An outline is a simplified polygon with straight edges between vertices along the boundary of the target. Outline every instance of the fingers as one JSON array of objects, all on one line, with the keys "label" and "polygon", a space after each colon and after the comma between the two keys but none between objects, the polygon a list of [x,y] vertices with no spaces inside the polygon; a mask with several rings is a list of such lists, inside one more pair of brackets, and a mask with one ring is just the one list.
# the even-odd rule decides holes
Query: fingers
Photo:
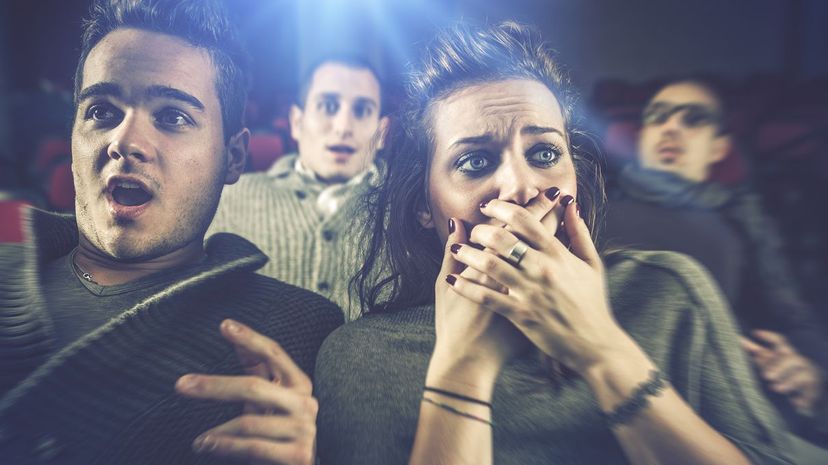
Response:
[{"label": "fingers", "polygon": [[440,275],[445,276],[463,271],[465,266],[461,263],[457,261],[451,251],[451,247],[455,244],[462,244],[467,241],[467,237],[464,223],[454,218],[450,218],[448,227],[449,235],[446,241],[443,260],[440,271]]},{"label": "fingers", "polygon": [[[466,279],[461,276],[452,275],[450,282],[452,291],[509,320],[515,327],[526,335],[526,329],[535,326],[537,322],[527,317],[526,309],[521,307],[514,297],[499,293]],[[565,324],[557,318],[551,318],[546,320],[545,324],[550,331],[557,334],[562,330]]]},{"label": "fingers", "polygon": [[[507,225],[507,230],[512,233],[518,238],[526,242],[533,248],[544,251],[549,249],[555,230],[550,230],[541,223],[541,218],[536,217],[539,213],[538,211],[532,212],[527,208],[505,201],[495,199],[480,206],[482,213]],[[545,196],[537,196],[545,199],[549,203],[554,203]],[[473,238],[472,242],[476,242]]]},{"label": "fingers", "polygon": [[779,333],[767,330],[755,330],[750,333],[755,339],[764,344],[770,349],[779,352],[793,352],[793,350],[783,335]]},{"label": "fingers", "polygon": [[771,390],[780,394],[787,395],[798,393],[804,390],[809,386],[810,378],[804,370],[799,369],[795,369],[787,372],[777,380],[768,384]]},{"label": "fingers", "polygon": [[301,415],[308,411],[312,411],[316,409],[313,398],[294,389],[281,386],[256,376],[222,376],[190,374],[180,377],[175,386],[176,391],[183,395],[194,398],[223,401],[242,402],[255,405],[264,411],[276,410],[290,414]]},{"label": "fingers", "polygon": [[295,364],[286,351],[275,341],[236,321],[228,319],[223,321],[220,328],[222,334],[234,347],[238,358],[247,373],[280,383],[286,387],[296,388],[303,392],[310,393],[312,389],[310,380],[301,369]]},{"label": "fingers", "polygon": [[193,450],[198,453],[208,453],[223,457],[251,460],[255,463],[305,465],[313,465],[315,458],[314,444],[312,440],[308,441],[297,441],[285,442],[254,438],[249,438],[216,434],[204,434],[195,440],[193,444]]},{"label": "fingers", "polygon": [[560,189],[556,187],[551,187],[542,194],[538,196],[527,204],[525,208],[530,212],[534,218],[538,219],[551,235],[555,234],[562,219],[562,211],[557,208],[561,195]]},{"label": "fingers", "polygon": [[[482,224],[474,227],[471,232],[470,241],[484,246],[486,251],[502,258],[503,263],[511,268],[515,268],[509,259],[509,255],[512,249],[519,240],[514,234],[502,228],[490,225]],[[526,271],[531,277],[538,276],[537,256],[538,252],[529,243],[529,248],[520,261],[520,267]],[[481,271],[487,272],[476,266],[474,268]],[[468,266],[473,265],[464,261]],[[509,286],[509,284],[503,283],[505,285]]]},{"label": "fingers", "polygon": [[742,348],[752,356],[757,356],[769,350],[758,344],[752,340],[743,336],[740,336],[740,344]]},{"label": "fingers", "polygon": [[[457,260],[466,265],[471,269],[490,277],[507,288],[516,286],[523,279],[517,269],[499,256],[489,251],[482,251],[467,245],[456,244],[451,249]],[[480,282],[476,277],[470,277],[465,270],[460,276],[495,290],[499,290]],[[495,228],[502,232],[507,233],[500,228]]]},{"label": "fingers", "polygon": [[505,294],[500,293],[470,280],[460,275],[453,274],[448,276],[446,280],[449,284],[452,290],[472,301],[492,311],[499,313],[508,318],[512,314],[512,310],[515,304],[513,298]]},{"label": "fingers", "polygon": [[[449,221],[449,230],[450,234],[447,238],[441,270],[441,275],[446,276],[459,273],[466,278],[488,287],[499,292],[506,292],[506,288],[500,283],[488,276],[476,270],[457,260],[452,252],[458,247],[463,245],[468,239],[466,231],[465,224],[461,221],[451,218]],[[438,286],[444,285],[440,279],[437,283]]]},{"label": "fingers", "polygon": [[772,383],[781,383],[793,375],[795,372],[804,368],[797,357],[787,356],[789,357],[781,357],[774,363],[767,365],[762,371],[762,376],[768,381]]},{"label": "fingers", "polygon": [[564,220],[565,230],[569,238],[570,249],[573,254],[588,264],[594,269],[602,269],[603,265],[598,252],[594,244],[588,227],[579,214],[577,203],[572,196],[566,196],[561,199],[561,203],[564,207]]},{"label": "fingers", "polygon": [[205,432],[201,436],[215,435],[220,436],[237,436],[275,440],[289,440],[304,437],[315,437],[315,424],[316,410],[308,411],[305,418],[270,415],[242,415]]}]

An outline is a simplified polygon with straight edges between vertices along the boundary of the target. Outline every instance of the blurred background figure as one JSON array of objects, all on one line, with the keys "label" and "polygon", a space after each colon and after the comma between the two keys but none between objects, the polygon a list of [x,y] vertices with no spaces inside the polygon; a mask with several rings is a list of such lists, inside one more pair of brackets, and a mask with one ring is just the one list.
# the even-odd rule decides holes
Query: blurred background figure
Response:
[{"label": "blurred background figure", "polygon": [[359,230],[363,217],[362,195],[380,182],[381,169],[375,162],[389,118],[383,115],[381,81],[378,72],[366,61],[357,57],[333,55],[322,59],[309,67],[290,112],[290,134],[297,144],[297,152],[281,157],[264,172],[246,173],[234,187],[225,191],[208,234],[230,232],[246,237],[260,247],[271,260],[261,269],[264,274],[316,292],[332,300],[342,308],[347,322],[362,315],[356,292],[349,292],[349,278],[357,272],[364,261],[360,245]]},{"label": "blurred background figure", "polygon": [[711,179],[711,167],[729,157],[734,142],[727,126],[727,114],[722,95],[713,84],[700,79],[684,79],[669,83],[657,91],[644,108],[638,143],[638,160],[622,168],[608,209],[605,239],[612,245],[652,250],[672,250],[686,253],[701,262],[715,278],[746,331],[755,330],[743,342],[768,390],[799,433],[816,438],[825,427],[827,412],[820,412],[825,394],[825,368],[828,364],[828,342],[813,312],[800,296],[785,256],[781,250],[781,239],[773,223],[764,212],[759,198],[747,185],[746,180],[730,187]]}]

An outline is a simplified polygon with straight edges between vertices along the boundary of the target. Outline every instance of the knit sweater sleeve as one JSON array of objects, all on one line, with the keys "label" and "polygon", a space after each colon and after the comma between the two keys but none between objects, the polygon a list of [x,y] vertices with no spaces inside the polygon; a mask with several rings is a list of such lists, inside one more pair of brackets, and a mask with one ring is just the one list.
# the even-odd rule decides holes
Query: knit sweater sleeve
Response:
[{"label": "knit sweater sleeve", "polygon": [[758,388],[758,382],[744,352],[740,347],[735,321],[721,293],[705,270],[691,258],[678,254],[653,254],[655,261],[672,270],[687,294],[689,314],[677,321],[675,338],[684,340],[674,346],[685,351],[681,356],[688,357],[685,382],[680,390],[688,402],[706,422],[736,445],[757,465],[771,465],[792,464],[785,426]]}]

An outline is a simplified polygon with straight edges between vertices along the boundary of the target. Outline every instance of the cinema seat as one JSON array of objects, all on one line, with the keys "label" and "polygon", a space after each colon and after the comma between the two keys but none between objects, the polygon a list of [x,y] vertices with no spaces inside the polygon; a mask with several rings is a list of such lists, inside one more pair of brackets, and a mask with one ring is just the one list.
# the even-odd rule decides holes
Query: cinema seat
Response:
[{"label": "cinema seat", "polygon": [[21,211],[23,207],[32,205],[28,202],[21,200],[11,199],[13,200],[0,200],[0,243],[19,243],[23,242],[24,238],[22,215]]},{"label": "cinema seat", "polygon": [[71,170],[71,166],[68,162],[64,162],[57,165],[53,168],[49,176],[47,195],[47,199],[51,208],[58,211],[69,212],[74,210],[75,202],[75,193],[73,179]]},{"label": "cinema seat", "polygon": [[261,134],[252,134],[248,149],[248,171],[264,171],[270,168],[276,160],[280,158],[284,153],[284,146],[281,136],[274,134],[265,133]]}]

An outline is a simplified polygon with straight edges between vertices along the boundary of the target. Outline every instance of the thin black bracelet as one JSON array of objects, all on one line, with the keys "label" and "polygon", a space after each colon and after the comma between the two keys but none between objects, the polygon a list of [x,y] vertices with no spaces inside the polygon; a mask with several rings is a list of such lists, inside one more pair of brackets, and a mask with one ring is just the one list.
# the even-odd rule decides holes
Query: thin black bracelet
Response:
[{"label": "thin black bracelet", "polygon": [[425,386],[424,391],[428,392],[432,392],[451,398],[477,404],[491,408],[492,404],[488,402],[478,399],[470,397],[457,393],[436,388]]},{"label": "thin black bracelet", "polygon": [[477,416],[467,412],[462,411],[451,406],[443,403],[438,402],[430,398],[424,396],[422,399],[425,402],[429,403],[438,407],[444,410],[459,416],[480,422],[488,425],[492,427],[494,426],[493,422],[482,417]]},{"label": "thin black bracelet", "polygon": [[610,429],[628,422],[649,405],[649,397],[660,395],[666,386],[666,381],[659,370],[651,370],[649,379],[638,386],[630,398],[624,401],[609,414],[603,413],[604,420]]}]

